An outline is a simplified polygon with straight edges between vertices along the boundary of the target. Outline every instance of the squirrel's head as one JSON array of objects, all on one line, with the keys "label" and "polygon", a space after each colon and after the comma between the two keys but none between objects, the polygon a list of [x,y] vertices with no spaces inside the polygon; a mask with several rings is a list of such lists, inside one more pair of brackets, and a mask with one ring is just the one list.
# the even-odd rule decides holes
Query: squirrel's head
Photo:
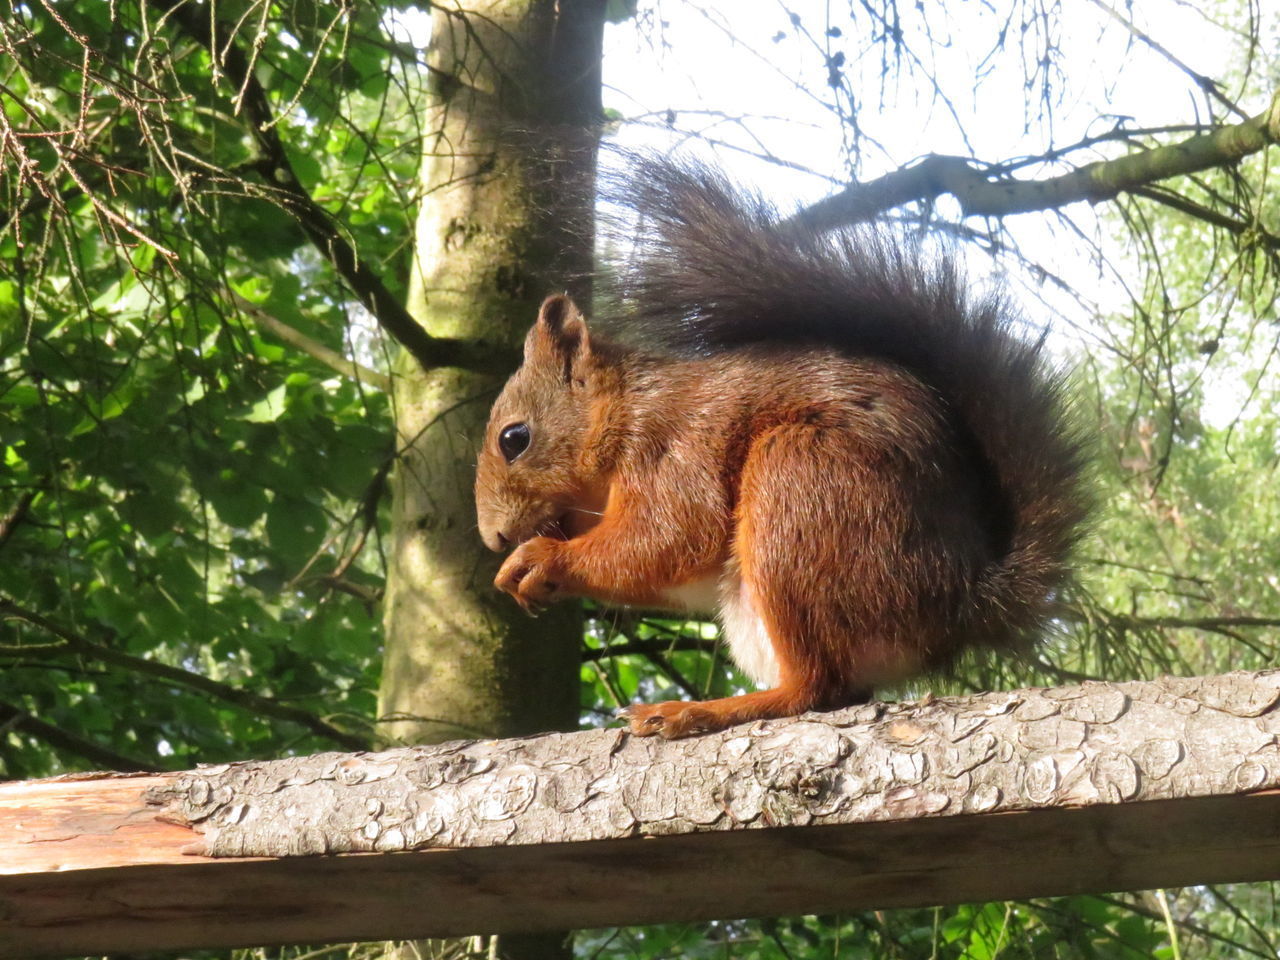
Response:
[{"label": "squirrel's head", "polygon": [[476,498],[479,531],[486,545],[497,552],[541,534],[569,536],[589,525],[590,511],[597,508],[599,481],[592,451],[587,450],[601,371],[590,341],[585,319],[568,296],[553,296],[545,300],[525,341],[523,362],[495,401],[477,463]]}]

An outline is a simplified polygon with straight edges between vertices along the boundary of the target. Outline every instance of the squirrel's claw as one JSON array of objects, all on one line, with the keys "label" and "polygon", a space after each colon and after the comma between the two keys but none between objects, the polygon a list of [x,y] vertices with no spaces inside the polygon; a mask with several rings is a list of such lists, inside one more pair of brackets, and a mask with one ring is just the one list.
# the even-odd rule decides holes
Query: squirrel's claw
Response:
[{"label": "squirrel's claw", "polygon": [[536,616],[541,609],[561,596],[560,583],[552,577],[556,568],[556,552],[562,542],[546,537],[536,537],[518,546],[502,565],[494,581],[495,587],[511,595],[530,616]]}]

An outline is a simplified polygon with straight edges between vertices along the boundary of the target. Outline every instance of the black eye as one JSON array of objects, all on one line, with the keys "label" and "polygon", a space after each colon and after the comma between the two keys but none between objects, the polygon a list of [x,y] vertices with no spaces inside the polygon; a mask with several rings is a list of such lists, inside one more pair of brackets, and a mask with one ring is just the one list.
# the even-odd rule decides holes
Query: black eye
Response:
[{"label": "black eye", "polygon": [[505,427],[499,435],[498,444],[503,455],[508,463],[512,462],[517,458],[528,448],[531,438],[530,428],[525,423],[517,423]]}]

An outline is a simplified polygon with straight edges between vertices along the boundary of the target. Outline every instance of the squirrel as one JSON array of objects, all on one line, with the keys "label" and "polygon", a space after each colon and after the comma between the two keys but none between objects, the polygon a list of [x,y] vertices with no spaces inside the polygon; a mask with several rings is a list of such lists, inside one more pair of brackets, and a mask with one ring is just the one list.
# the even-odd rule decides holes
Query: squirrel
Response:
[{"label": "squirrel", "polygon": [[478,461],[476,491],[479,533],[495,552],[513,547],[494,582],[529,611],[568,596],[717,616],[734,661],[762,689],[723,699],[633,705],[623,712],[634,734],[677,738],[749,721],[867,702],[874,690],[944,666],[971,645],[1015,646],[1045,626],[1087,516],[1085,443],[1065,403],[1064,376],[1044,357],[1043,342],[1018,335],[1019,316],[1000,292],[971,296],[955,261],[870,227],[825,234],[780,218],[767,200],[734,187],[716,167],[652,157],[640,159],[620,196],[643,232],[620,276],[623,338],[601,336],[566,295],[546,298],[524,344],[523,362],[495,401]]}]

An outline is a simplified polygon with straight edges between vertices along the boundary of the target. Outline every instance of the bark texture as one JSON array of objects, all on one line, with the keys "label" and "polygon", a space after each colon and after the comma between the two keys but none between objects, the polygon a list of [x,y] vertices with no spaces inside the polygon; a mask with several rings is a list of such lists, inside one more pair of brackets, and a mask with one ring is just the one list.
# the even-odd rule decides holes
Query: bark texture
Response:
[{"label": "bark texture", "polygon": [[[0,785],[0,957],[90,955],[192,948],[464,935],[482,931],[515,934],[586,927],[819,913],[1280,878],[1280,672],[1007,692],[910,704],[880,704],[741,727],[675,743],[601,731],[240,764],[145,776],[88,775]],[[498,944],[554,952],[561,939],[502,939]],[[392,851],[332,856],[309,855],[336,851]]]},{"label": "bark texture", "polygon": [[1280,788],[1280,671],[1199,678],[1035,689],[897,704],[873,704],[783,721],[766,721],[684,741],[635,738],[618,729],[502,741],[465,741],[372,754],[339,754],[210,768],[183,775],[153,797],[171,817],[203,832],[208,855],[242,857],[543,844],[773,827],[858,823],[1212,796]]},{"label": "bark texture", "polygon": [[[578,724],[581,615],[578,605],[563,605],[535,623],[491,586],[498,562],[484,550],[474,527],[474,460],[493,398],[518,358],[518,346],[542,298],[592,270],[595,136],[601,118],[600,71],[604,0],[469,0],[451,7],[434,6],[431,60],[434,100],[427,119],[420,181],[423,199],[416,227],[408,310],[435,342],[495,343],[510,351],[488,363],[423,364],[421,352],[406,351],[396,371],[397,464],[392,478],[393,514],[385,612],[385,648],[378,710],[384,739],[394,743],[437,742],[460,736],[510,736],[541,729],[574,729]],[[561,935],[526,940],[504,938],[495,951],[506,960],[547,960],[567,956]]]}]

